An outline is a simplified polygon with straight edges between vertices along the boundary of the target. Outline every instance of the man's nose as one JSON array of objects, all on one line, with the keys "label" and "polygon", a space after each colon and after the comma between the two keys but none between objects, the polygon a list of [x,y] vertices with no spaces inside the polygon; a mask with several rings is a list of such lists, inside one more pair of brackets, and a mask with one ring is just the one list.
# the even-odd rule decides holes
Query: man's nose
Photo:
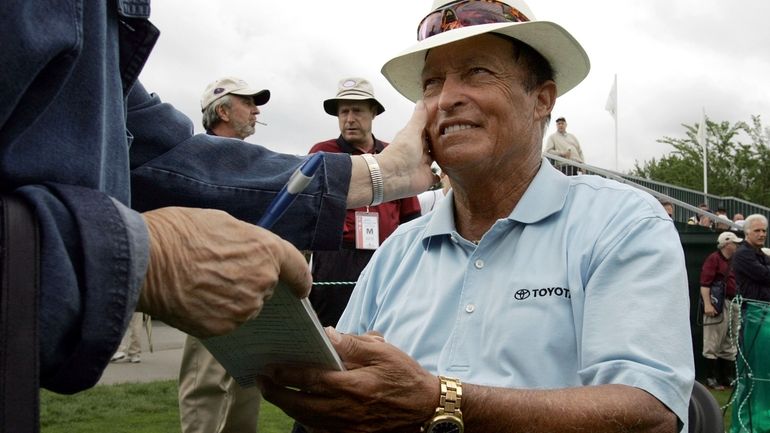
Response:
[{"label": "man's nose", "polygon": [[464,100],[462,89],[462,81],[460,77],[455,74],[447,74],[442,85],[438,101],[438,110],[445,112],[450,112],[457,106],[461,105]]}]

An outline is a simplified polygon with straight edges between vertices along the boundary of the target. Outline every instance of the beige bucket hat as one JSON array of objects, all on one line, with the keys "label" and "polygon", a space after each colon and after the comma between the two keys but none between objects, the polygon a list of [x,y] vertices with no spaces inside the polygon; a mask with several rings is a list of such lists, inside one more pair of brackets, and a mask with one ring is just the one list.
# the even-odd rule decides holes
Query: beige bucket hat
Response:
[{"label": "beige bucket hat", "polygon": [[366,79],[358,77],[352,77],[340,80],[338,84],[338,90],[335,98],[328,99],[324,101],[324,110],[329,114],[336,117],[338,113],[338,102],[341,100],[373,100],[377,107],[377,116],[386,110],[381,103],[375,98],[372,84]]},{"label": "beige bucket hat", "polygon": [[[517,11],[519,16],[524,16],[528,21],[494,23],[473,25],[451,29],[428,37],[402,52],[385,64],[381,71],[395,89],[410,100],[415,101],[422,98],[421,74],[424,64],[424,60],[428,50],[482,34],[493,33],[504,35],[528,44],[548,61],[552,67],[557,88],[557,96],[561,96],[581,82],[587,75],[590,69],[590,62],[588,56],[582,47],[564,28],[552,22],[535,20],[534,14],[523,0],[503,0],[498,3],[504,3]],[[431,13],[457,2],[457,0],[434,0]]]},{"label": "beige bucket hat", "polygon": [[246,81],[235,77],[224,77],[213,82],[208,85],[201,97],[201,110],[203,111],[207,106],[228,94],[232,94],[244,96],[250,96],[253,98],[255,105],[260,106],[266,104],[270,98],[270,91],[266,89],[260,90],[251,88]]}]

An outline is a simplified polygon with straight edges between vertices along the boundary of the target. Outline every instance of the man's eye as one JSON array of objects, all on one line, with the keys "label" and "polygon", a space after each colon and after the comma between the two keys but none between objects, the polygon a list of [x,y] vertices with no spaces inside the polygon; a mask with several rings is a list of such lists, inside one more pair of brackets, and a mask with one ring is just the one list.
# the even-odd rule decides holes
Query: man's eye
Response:
[{"label": "man's eye", "polygon": [[423,91],[424,95],[428,95],[435,92],[440,89],[441,85],[441,80],[433,78],[435,79],[427,79],[423,81]]},{"label": "man's eye", "polygon": [[436,79],[428,79],[423,81],[423,89],[426,89],[437,86],[438,84],[438,80]]},{"label": "man's eye", "polygon": [[484,68],[480,67],[477,67],[470,69],[469,73],[472,75],[481,74],[486,74],[490,73],[490,71]]}]

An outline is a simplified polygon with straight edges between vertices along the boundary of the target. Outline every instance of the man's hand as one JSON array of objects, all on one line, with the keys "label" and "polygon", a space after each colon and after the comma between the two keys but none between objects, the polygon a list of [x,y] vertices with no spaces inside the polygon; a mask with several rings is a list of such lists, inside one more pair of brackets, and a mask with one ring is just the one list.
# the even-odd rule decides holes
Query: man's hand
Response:
[{"label": "man's hand", "polygon": [[265,301],[270,298],[278,281],[284,281],[300,298],[308,295],[312,281],[308,266],[303,255],[290,244],[267,230],[241,221],[222,211],[203,209],[171,207],[143,213],[150,236],[150,259],[137,310],[152,315],[177,328],[196,337],[205,337],[224,334],[231,331],[260,312]]},{"label": "man's hand", "polygon": [[714,306],[713,306],[711,302],[709,302],[704,304],[704,315],[710,317],[715,317],[718,315],[716,310]]},{"label": "man's hand", "polygon": [[270,366],[267,377],[260,377],[260,384],[264,398],[279,407],[286,413],[313,431],[352,432],[368,431],[379,432],[419,431],[420,426],[433,415],[439,401],[439,382],[437,377],[432,375],[399,349],[385,342],[382,337],[374,335],[355,336],[339,334],[331,328],[326,329],[335,349],[343,360],[348,370],[342,372],[285,366]]},{"label": "man's hand", "polygon": [[715,317],[718,315],[716,310],[714,306],[711,301],[710,288],[705,286],[700,287],[701,294],[701,298],[703,302],[704,308],[703,315],[709,317]]},{"label": "man's hand", "polygon": [[[393,140],[376,158],[380,166],[384,182],[384,201],[390,201],[406,197],[414,196],[425,191],[440,179],[432,172],[431,165],[433,161],[424,131],[427,119],[427,113],[423,101],[418,101],[412,116],[407,124],[396,136]],[[372,188],[367,165],[360,156],[352,156],[352,168],[351,181],[347,199],[347,209],[369,205],[372,198]]]}]

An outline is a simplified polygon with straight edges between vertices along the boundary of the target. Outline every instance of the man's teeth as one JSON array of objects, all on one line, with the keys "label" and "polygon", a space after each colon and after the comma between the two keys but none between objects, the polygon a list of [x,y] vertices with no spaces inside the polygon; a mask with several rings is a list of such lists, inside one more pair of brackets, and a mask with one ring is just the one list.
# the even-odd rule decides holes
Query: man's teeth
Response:
[{"label": "man's teeth", "polygon": [[474,127],[470,125],[454,125],[444,129],[443,134],[447,134],[467,129],[471,129]]}]

